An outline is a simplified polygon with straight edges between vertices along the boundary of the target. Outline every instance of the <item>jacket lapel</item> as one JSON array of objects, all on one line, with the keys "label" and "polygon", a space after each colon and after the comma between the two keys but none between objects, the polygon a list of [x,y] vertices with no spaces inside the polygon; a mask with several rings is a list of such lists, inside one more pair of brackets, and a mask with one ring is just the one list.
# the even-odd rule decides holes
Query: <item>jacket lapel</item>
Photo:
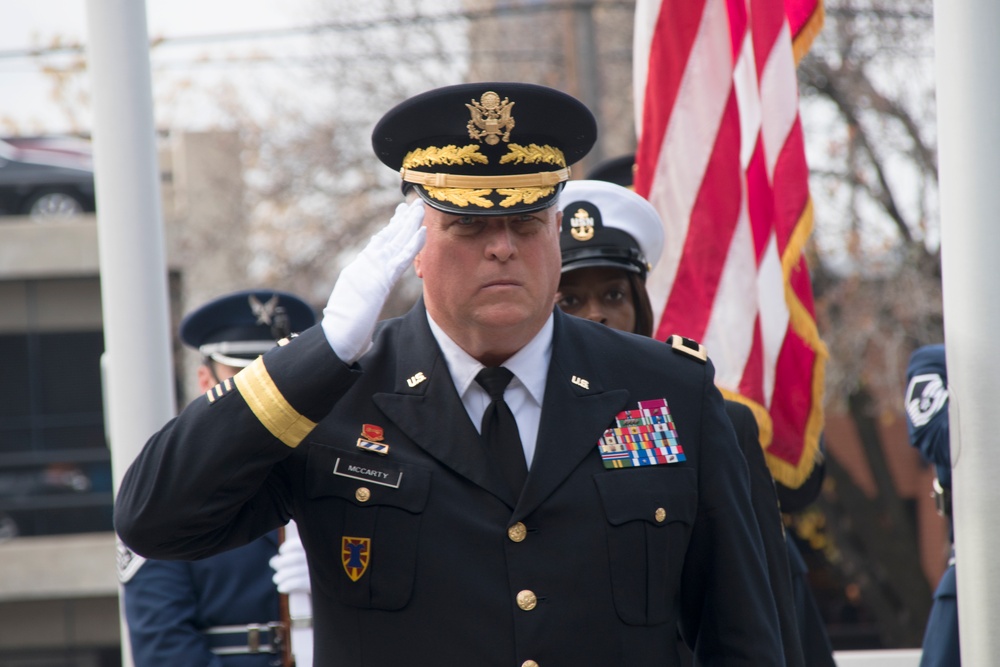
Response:
[{"label": "jacket lapel", "polygon": [[614,416],[625,408],[629,394],[627,390],[602,387],[579,323],[556,311],[552,359],[548,374],[535,454],[522,496],[517,507],[516,518],[525,516],[539,506],[580,464],[588,455],[597,456],[596,449],[603,432],[612,424]]},{"label": "jacket lapel", "polygon": [[393,392],[376,393],[373,397],[375,403],[410,439],[434,458],[460,475],[497,496],[513,508],[515,502],[499,475],[491,469],[477,430],[472,423],[457,393],[449,371],[427,322],[426,312],[422,300],[404,317],[395,352],[396,376]]}]

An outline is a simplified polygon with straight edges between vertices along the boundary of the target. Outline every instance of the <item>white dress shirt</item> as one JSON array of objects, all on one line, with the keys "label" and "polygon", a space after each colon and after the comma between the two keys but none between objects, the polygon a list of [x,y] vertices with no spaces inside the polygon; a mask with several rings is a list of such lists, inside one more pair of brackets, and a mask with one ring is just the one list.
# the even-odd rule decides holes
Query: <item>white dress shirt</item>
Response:
[{"label": "white dress shirt", "polygon": [[[543,327],[529,343],[502,364],[515,375],[503,395],[515,418],[529,470],[535,451],[543,398],[551,355],[554,326],[554,317],[550,315]],[[457,391],[470,418],[478,431],[481,427],[482,418],[491,400],[486,391],[475,381],[475,377],[484,366],[461,348],[434,321],[428,313],[428,321],[432,332],[441,350]]]}]

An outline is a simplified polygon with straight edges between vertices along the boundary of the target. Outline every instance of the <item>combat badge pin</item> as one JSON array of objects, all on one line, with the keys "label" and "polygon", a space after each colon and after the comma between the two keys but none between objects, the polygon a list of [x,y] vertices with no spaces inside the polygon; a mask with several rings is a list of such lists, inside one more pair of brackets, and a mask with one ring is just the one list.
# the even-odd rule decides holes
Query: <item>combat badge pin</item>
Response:
[{"label": "combat badge pin", "polygon": [[361,436],[357,441],[357,448],[375,453],[383,456],[389,454],[389,446],[381,442],[384,437],[384,430],[380,426],[369,424],[363,424]]}]

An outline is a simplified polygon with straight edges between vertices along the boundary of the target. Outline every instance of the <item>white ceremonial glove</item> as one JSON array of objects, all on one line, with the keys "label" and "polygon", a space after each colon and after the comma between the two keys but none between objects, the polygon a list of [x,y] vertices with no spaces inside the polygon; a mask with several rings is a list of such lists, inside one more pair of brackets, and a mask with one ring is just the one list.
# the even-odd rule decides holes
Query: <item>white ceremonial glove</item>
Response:
[{"label": "white ceremonial glove", "polygon": [[288,594],[302,592],[307,593],[311,592],[308,566],[304,547],[296,532],[292,535],[286,534],[286,538],[279,547],[278,554],[269,559],[269,565],[276,571],[272,578],[279,593]]},{"label": "white ceremonial glove", "polygon": [[380,313],[391,289],[423,246],[427,234],[423,226],[424,208],[422,201],[417,200],[409,204],[401,203],[387,226],[377,233],[355,260],[343,269],[333,289],[327,305],[323,311],[322,328],[331,347],[340,359],[348,365],[352,364],[370,348],[372,335]]}]

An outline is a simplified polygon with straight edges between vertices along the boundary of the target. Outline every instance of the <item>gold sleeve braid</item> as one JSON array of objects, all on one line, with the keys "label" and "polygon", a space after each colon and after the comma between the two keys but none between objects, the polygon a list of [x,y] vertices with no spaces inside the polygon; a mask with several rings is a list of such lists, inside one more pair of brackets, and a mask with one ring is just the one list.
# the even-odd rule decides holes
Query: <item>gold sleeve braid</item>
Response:
[{"label": "gold sleeve braid", "polygon": [[290,405],[277,388],[270,376],[260,356],[255,361],[238,373],[234,378],[238,390],[251,410],[265,428],[275,437],[288,446],[294,448],[298,446],[316,426],[317,424],[299,413]]}]

